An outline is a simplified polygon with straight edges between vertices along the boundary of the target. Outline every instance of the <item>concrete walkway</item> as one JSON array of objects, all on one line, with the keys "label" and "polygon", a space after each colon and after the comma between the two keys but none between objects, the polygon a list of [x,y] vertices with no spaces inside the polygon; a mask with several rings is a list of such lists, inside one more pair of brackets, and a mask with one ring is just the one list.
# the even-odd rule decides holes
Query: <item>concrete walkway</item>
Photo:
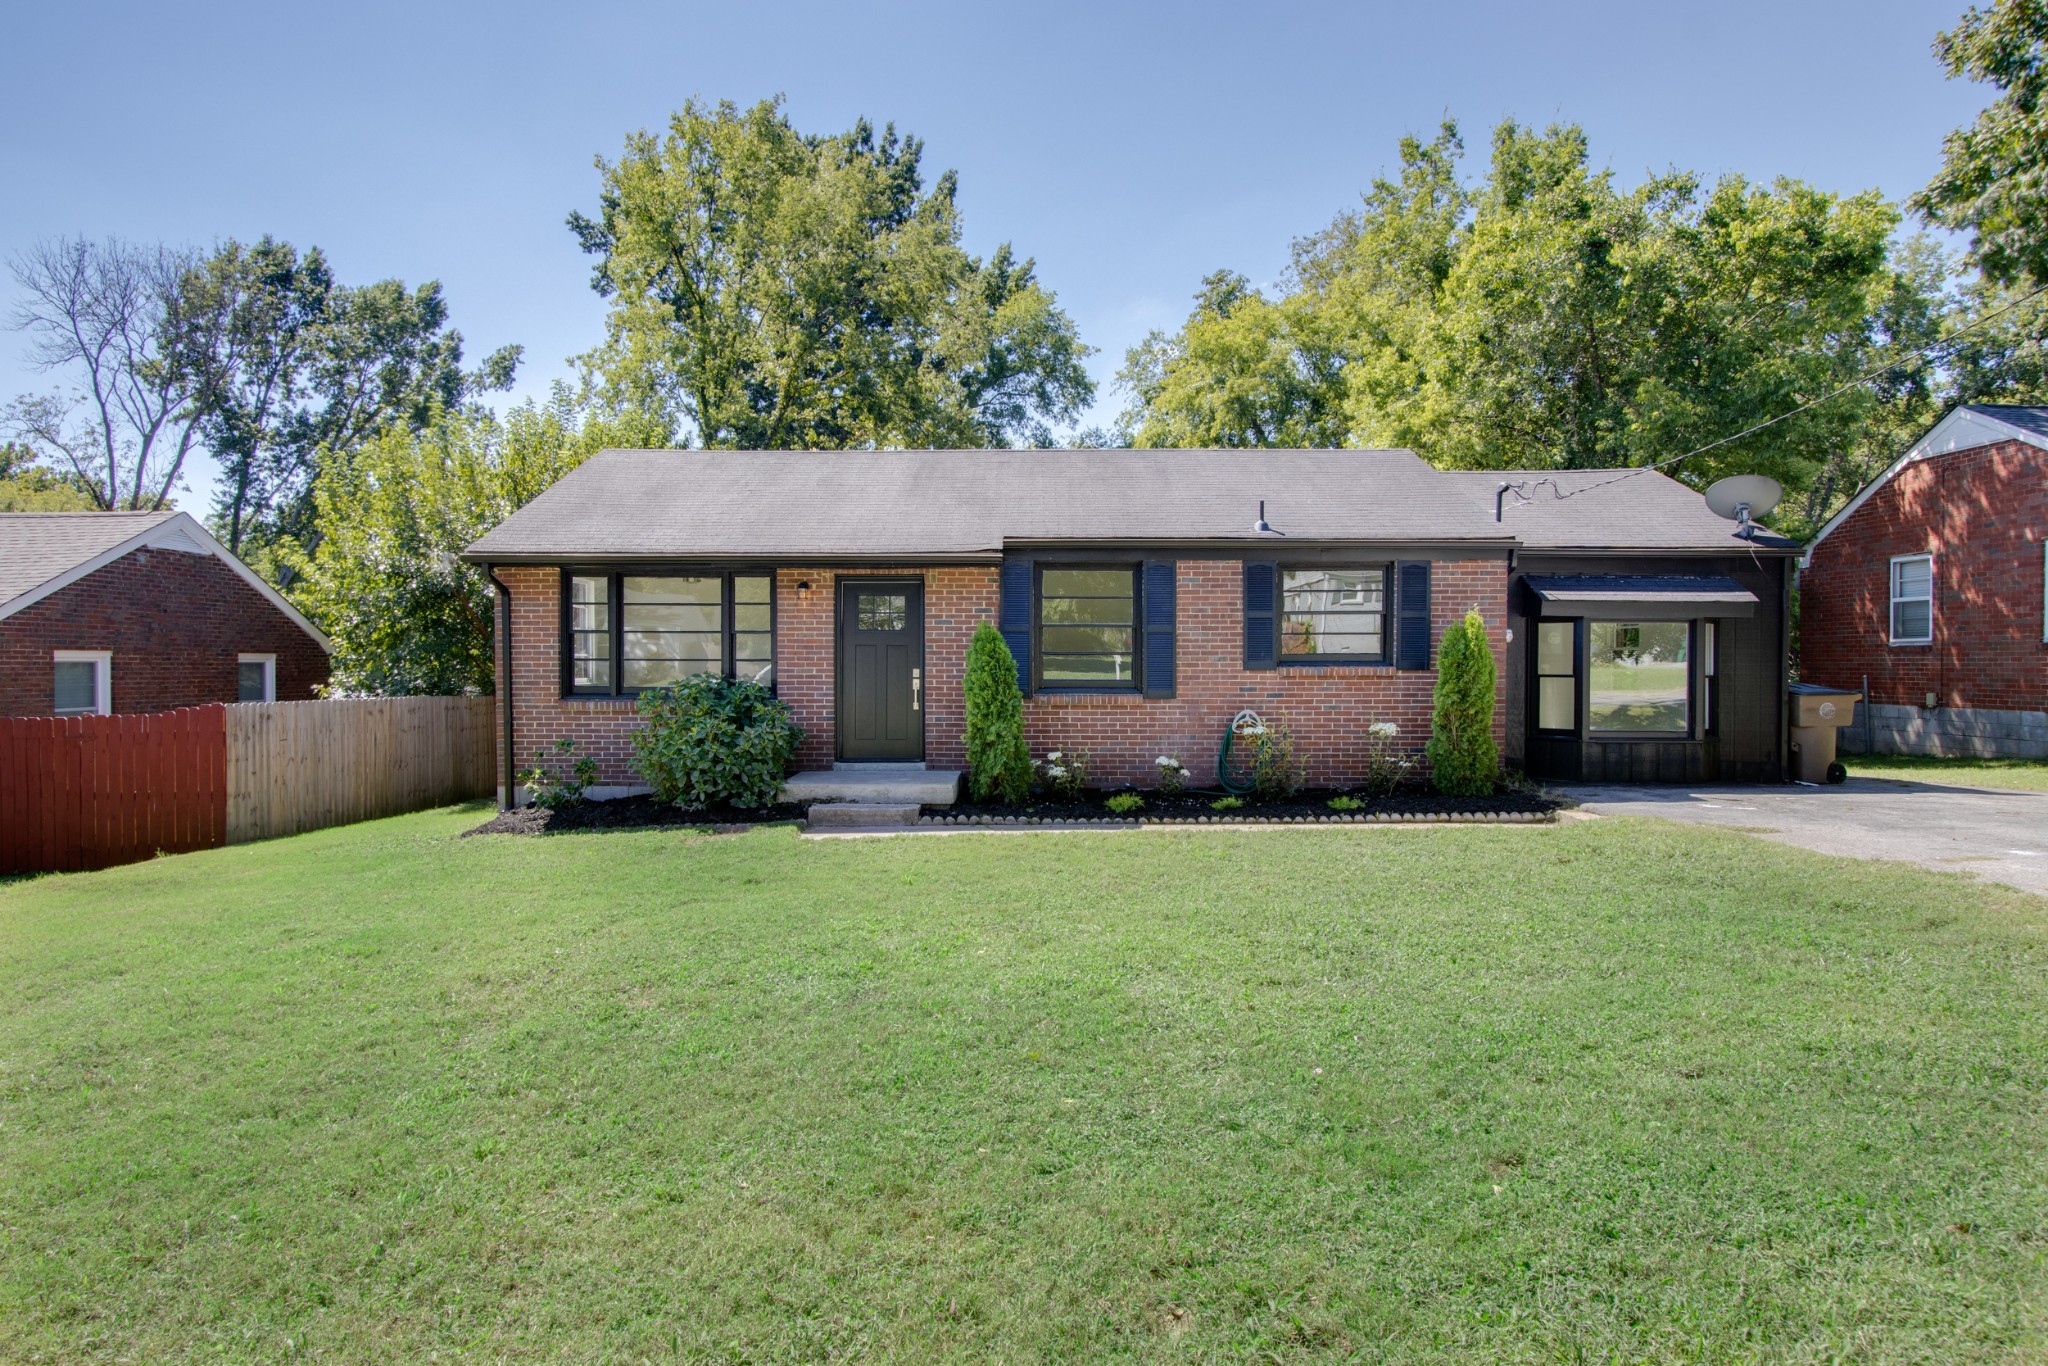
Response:
[{"label": "concrete walkway", "polygon": [[1853,778],[1841,785],[1829,787],[1734,786],[1697,788],[1577,785],[1562,789],[1596,815],[1643,815],[1690,823],[1734,827],[1831,855],[1909,861],[1943,871],[1966,871],[2034,893],[2048,894],[2048,794],[1876,778]]}]

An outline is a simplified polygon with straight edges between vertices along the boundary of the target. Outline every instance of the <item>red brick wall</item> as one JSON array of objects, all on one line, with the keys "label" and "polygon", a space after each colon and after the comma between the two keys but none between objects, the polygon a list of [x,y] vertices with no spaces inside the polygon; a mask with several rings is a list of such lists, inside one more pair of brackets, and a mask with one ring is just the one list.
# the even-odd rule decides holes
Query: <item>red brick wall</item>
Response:
[{"label": "red brick wall", "polygon": [[[2048,541],[2048,451],[2011,441],[1917,461],[1882,486],[1818,545],[1801,577],[1801,678],[1854,690],[1868,674],[1873,702],[1920,706],[1932,692],[1939,706],[2034,711],[2048,707],[2048,646],[2043,643],[2043,544]],[[1934,640],[1926,646],[1889,644],[1890,558],[1925,551],[1934,554]]]},{"label": "red brick wall", "polygon": [[48,715],[53,704],[55,650],[112,650],[112,708],[117,712],[147,712],[212,702],[235,702],[238,690],[238,653],[271,653],[277,656],[276,696],[280,700],[310,700],[329,677],[329,658],[319,644],[215,556],[144,548],[123,557],[0,622],[0,715]]},{"label": "red brick wall", "polygon": [[[1026,702],[1027,736],[1035,756],[1053,749],[1087,749],[1099,782],[1153,782],[1157,755],[1176,754],[1207,784],[1223,727],[1245,706],[1286,721],[1316,783],[1342,782],[1360,775],[1366,725],[1388,719],[1401,727],[1401,743],[1418,751],[1428,734],[1434,671],[1400,672],[1388,668],[1292,667],[1247,673],[1242,666],[1242,566],[1236,561],[1183,560],[1178,569],[1176,664],[1179,695],[1169,700],[1130,695],[1035,695]],[[834,757],[834,607],[837,579],[843,575],[921,577],[926,584],[926,760],[937,769],[964,765],[963,674],[968,644],[979,622],[997,620],[997,571],[991,566],[843,570],[788,568],[776,572],[778,691],[807,733],[798,761],[805,768],[829,767]],[[498,575],[513,587],[516,670],[513,679],[517,758],[522,767],[562,736],[599,759],[603,784],[635,784],[627,738],[636,721],[630,701],[560,698],[558,570],[550,568],[501,568]],[[1476,605],[1487,619],[1498,663],[1496,738],[1504,740],[1506,561],[1436,561],[1431,579],[1435,635]]]}]

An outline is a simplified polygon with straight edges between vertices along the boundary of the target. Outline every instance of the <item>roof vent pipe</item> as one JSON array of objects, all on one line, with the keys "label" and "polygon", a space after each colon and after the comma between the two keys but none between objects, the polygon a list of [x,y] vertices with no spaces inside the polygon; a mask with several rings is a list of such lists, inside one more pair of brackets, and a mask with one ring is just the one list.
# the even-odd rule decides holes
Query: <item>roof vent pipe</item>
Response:
[{"label": "roof vent pipe", "polygon": [[1257,520],[1251,529],[1253,534],[1277,534],[1266,520],[1264,500],[1259,500]]}]

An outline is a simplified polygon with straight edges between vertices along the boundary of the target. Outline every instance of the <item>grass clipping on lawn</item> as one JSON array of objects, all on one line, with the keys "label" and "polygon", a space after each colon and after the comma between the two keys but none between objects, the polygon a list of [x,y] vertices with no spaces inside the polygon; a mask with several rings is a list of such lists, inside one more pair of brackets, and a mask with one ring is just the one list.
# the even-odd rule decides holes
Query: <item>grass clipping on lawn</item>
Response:
[{"label": "grass clipping on lawn", "polygon": [[1391,1360],[1948,1360],[2039,1355],[2048,1314],[2048,1026],[2042,900],[1898,865],[1836,861],[1732,833],[1617,820],[1550,829],[1355,830],[804,842],[782,829],[726,837],[648,830],[531,841],[459,840],[474,807],[0,888],[0,1356],[10,1359],[847,1359],[1351,1358]]}]

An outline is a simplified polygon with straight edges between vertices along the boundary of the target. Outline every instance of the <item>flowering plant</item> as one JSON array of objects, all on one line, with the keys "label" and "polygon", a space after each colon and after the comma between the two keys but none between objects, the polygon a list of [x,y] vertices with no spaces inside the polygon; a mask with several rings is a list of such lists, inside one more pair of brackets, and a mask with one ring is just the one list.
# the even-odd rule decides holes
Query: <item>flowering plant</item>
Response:
[{"label": "flowering plant", "polygon": [[1039,785],[1053,798],[1065,801],[1078,800],[1087,782],[1088,755],[1082,751],[1066,752],[1057,750],[1048,753],[1044,759],[1036,762],[1034,768]]},{"label": "flowering plant", "polygon": [[1154,760],[1157,771],[1157,789],[1163,796],[1174,796],[1180,794],[1186,787],[1188,771],[1183,763],[1176,757],[1163,755]]},{"label": "flowering plant", "polygon": [[1369,795],[1382,796],[1392,793],[1414,765],[1415,759],[1397,749],[1398,725],[1389,721],[1379,721],[1368,725],[1364,789]]}]

